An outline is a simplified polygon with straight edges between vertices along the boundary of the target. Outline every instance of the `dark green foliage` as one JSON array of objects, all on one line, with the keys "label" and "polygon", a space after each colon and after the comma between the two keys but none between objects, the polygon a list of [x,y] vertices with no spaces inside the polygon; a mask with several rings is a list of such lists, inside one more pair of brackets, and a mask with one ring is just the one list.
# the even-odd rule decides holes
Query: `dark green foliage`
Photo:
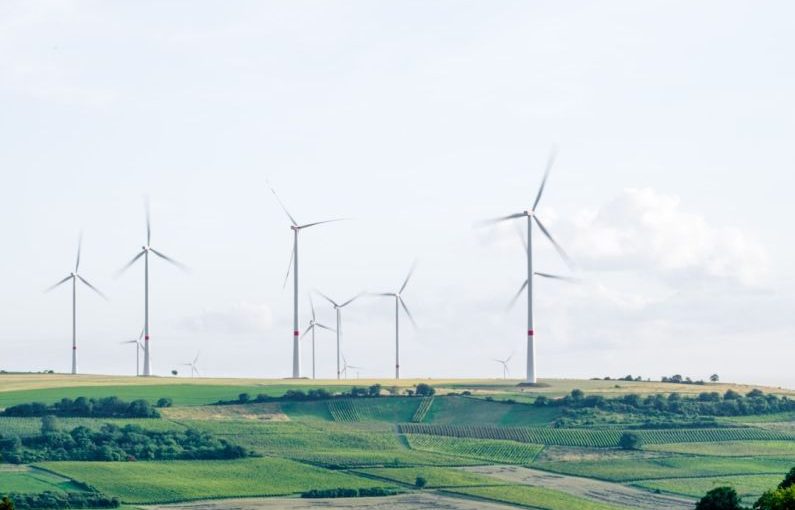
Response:
[{"label": "dark green foliage", "polygon": [[50,415],[62,417],[88,417],[111,418],[154,418],[159,417],[159,413],[145,400],[135,400],[131,402],[126,402],[114,396],[96,399],[83,397],[74,399],[64,398],[51,405],[37,402],[15,405],[7,408],[0,414],[4,416],[21,417],[38,417]]},{"label": "dark green foliage", "polygon": [[424,488],[427,484],[427,479],[421,476],[417,476],[415,482],[415,486],[420,489]]},{"label": "dark green foliage", "polygon": [[416,396],[431,396],[435,394],[435,389],[431,386],[425,383],[420,383],[416,386],[415,393]]},{"label": "dark green foliage", "polygon": [[368,488],[354,489],[346,488],[324,489],[314,489],[301,493],[301,498],[332,498],[355,497],[365,497],[392,496],[397,494],[401,491],[391,488]]},{"label": "dark green foliage", "polygon": [[11,463],[30,463],[48,460],[113,461],[192,459],[231,459],[245,457],[250,455],[245,449],[226,440],[217,438],[208,433],[190,429],[183,431],[153,431],[144,429],[136,425],[128,425],[121,427],[107,423],[97,432],[82,426],[77,427],[69,432],[52,432],[22,439],[15,436],[7,438],[0,435],[0,455],[3,461]]},{"label": "dark green foliage", "polygon": [[788,473],[785,477],[783,481],[778,485],[778,489],[786,489],[791,486],[795,485],[795,467],[793,467]]},{"label": "dark green foliage", "polygon": [[791,510],[795,509],[795,486],[791,486],[783,489],[780,488],[773,491],[766,491],[753,506],[753,510]]},{"label": "dark green foliage", "polygon": [[251,399],[250,395],[247,393],[242,393],[238,395],[238,401],[241,403],[246,403],[250,401]]},{"label": "dark green foliage", "polygon": [[376,397],[380,396],[382,387],[380,384],[372,384],[368,389],[368,395],[372,397]]},{"label": "dark green foliage", "polygon": [[172,407],[174,401],[170,398],[164,398],[166,397],[158,399],[156,406],[158,408],[165,408]]},{"label": "dark green foliage", "polygon": [[59,430],[59,425],[58,421],[56,417],[52,415],[46,415],[41,418],[41,425],[40,430],[42,435],[54,433]]},{"label": "dark green foliage", "polygon": [[4,497],[0,506],[0,510],[14,510],[16,505],[16,510],[39,509],[84,509],[115,508],[120,506],[120,499],[113,497],[107,497],[93,490],[88,492],[53,492],[47,491],[37,494],[11,494],[13,501],[9,506],[4,506],[8,498]]},{"label": "dark green foliage", "polygon": [[584,395],[585,395],[583,391],[579,389],[573,389],[570,394],[573,401],[580,401],[584,399]]},{"label": "dark green foliage", "polygon": [[640,449],[642,445],[642,441],[640,437],[636,434],[632,432],[624,432],[621,436],[619,440],[619,447],[625,450],[636,450]]},{"label": "dark green foliage", "polygon": [[544,407],[550,404],[550,399],[547,397],[542,395],[537,397],[533,403],[534,406],[539,407]]},{"label": "dark green foliage", "polygon": [[10,497],[4,496],[0,502],[0,510],[15,510],[15,505],[13,501],[8,498]]},{"label": "dark green foliage", "polygon": [[731,487],[718,487],[709,491],[696,505],[696,510],[744,510],[740,503],[740,499],[735,490]]}]

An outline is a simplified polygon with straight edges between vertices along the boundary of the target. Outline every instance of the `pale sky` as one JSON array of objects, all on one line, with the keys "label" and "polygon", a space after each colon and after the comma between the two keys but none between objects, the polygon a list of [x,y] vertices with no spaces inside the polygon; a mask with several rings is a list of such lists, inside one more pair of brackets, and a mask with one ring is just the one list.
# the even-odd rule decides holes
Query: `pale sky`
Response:
[{"label": "pale sky", "polygon": [[[0,209],[4,246],[0,277],[0,369],[69,371],[72,299],[68,287],[42,292],[72,270],[79,231],[84,231],[82,275],[110,296],[108,303],[81,287],[78,296],[79,365],[82,373],[134,373],[134,349],[118,343],[137,336],[143,321],[143,266],[114,277],[145,241],[143,196],[151,197],[154,247],[190,266],[190,274],[154,259],[151,278],[151,332],[154,373],[164,375],[201,352],[199,367],[207,376],[287,377],[291,368],[291,287],[281,288],[292,245],[289,223],[265,185],[269,179],[300,223],[344,216],[353,220],[312,228],[301,235],[301,325],[308,322],[308,292],[315,288],[341,300],[363,291],[391,291],[398,287],[415,257],[420,264],[404,296],[420,327],[414,331],[402,317],[402,374],[407,377],[498,377],[502,368],[491,359],[513,355],[511,375],[524,375],[525,311],[521,303],[506,313],[505,306],[526,276],[523,249],[512,225],[475,229],[478,220],[522,211],[532,204],[550,148],[557,144],[560,153],[538,213],[577,263],[581,285],[536,281],[537,368],[541,378],[681,374],[702,379],[717,371],[723,379],[795,386],[791,365],[795,295],[793,260],[795,89],[795,7],[791,2],[293,1],[277,2],[3,2],[0,6]],[[364,298],[345,309],[343,351],[364,377],[389,377],[393,372],[393,309],[390,301]],[[550,245],[536,235],[537,270],[568,274]],[[334,374],[334,335],[318,334],[319,376]],[[320,320],[333,324],[333,310],[316,299]],[[311,364],[309,342],[303,344],[304,374]]]}]

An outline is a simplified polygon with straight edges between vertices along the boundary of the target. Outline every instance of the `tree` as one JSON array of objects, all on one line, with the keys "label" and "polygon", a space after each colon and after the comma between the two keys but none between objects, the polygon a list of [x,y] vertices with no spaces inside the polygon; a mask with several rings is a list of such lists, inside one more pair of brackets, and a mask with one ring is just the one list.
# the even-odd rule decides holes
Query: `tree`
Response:
[{"label": "tree", "polygon": [[59,430],[59,426],[58,421],[56,417],[52,415],[46,415],[41,417],[41,434],[45,435],[57,432]]},{"label": "tree", "polygon": [[733,487],[718,487],[709,491],[696,505],[696,510],[744,510],[740,503],[740,499]]},{"label": "tree", "polygon": [[786,489],[794,485],[795,485],[795,467],[793,467],[785,477],[783,481],[778,485],[778,489]]},{"label": "tree", "polygon": [[415,486],[420,489],[424,488],[427,484],[427,479],[421,476],[417,476],[415,482]]},{"label": "tree", "polygon": [[173,403],[173,399],[164,397],[157,400],[156,407],[160,408],[164,408],[171,407]]},{"label": "tree", "polygon": [[753,510],[788,510],[795,509],[795,486],[789,486],[788,488],[780,489],[765,492],[753,506]]},{"label": "tree", "polygon": [[720,379],[718,374],[712,374],[709,378],[710,381],[714,383],[719,382]]},{"label": "tree", "polygon": [[642,446],[642,442],[640,437],[636,434],[631,432],[624,432],[621,436],[619,441],[619,445],[621,449],[628,450],[638,450]]},{"label": "tree", "polygon": [[372,384],[368,389],[369,396],[373,397],[377,397],[381,395],[382,386],[379,384]]},{"label": "tree", "polygon": [[415,394],[418,396],[433,396],[435,393],[435,389],[431,386],[425,383],[421,383],[416,386]]},{"label": "tree", "polygon": [[15,508],[14,502],[9,499],[8,497],[4,496],[0,502],[0,510],[14,510]]},{"label": "tree", "polygon": [[576,401],[581,401],[584,397],[584,393],[582,390],[578,389],[573,389],[571,392],[571,398]]},{"label": "tree", "polygon": [[251,398],[249,394],[247,393],[240,393],[238,397],[238,401],[242,403],[246,403],[250,401]]},{"label": "tree", "polygon": [[177,376],[178,375],[178,371],[176,370],[171,370],[171,374],[174,376]]}]

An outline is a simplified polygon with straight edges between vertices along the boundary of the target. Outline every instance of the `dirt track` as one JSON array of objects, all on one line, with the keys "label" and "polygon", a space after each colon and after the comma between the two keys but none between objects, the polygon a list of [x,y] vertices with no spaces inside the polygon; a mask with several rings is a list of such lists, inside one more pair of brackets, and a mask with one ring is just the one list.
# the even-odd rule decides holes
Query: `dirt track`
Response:
[{"label": "dirt track", "polygon": [[493,477],[502,480],[516,483],[549,488],[609,504],[614,504],[639,510],[677,510],[692,509],[694,505],[694,500],[682,497],[655,494],[641,489],[625,486],[620,484],[578,477],[562,475],[515,466],[479,466],[475,467],[460,468],[467,471]]}]

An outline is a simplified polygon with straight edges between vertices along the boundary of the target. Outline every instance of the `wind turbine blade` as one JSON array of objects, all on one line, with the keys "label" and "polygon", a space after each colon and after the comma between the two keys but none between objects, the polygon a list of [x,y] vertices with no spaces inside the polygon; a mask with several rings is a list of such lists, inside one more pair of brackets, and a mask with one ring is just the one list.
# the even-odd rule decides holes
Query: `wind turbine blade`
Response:
[{"label": "wind turbine blade", "polygon": [[164,254],[150,247],[150,251],[151,251],[156,255],[165,260],[169,262],[183,270],[187,271],[187,266]]},{"label": "wind turbine blade", "polygon": [[513,355],[512,353],[507,359],[506,357],[505,363],[509,362],[512,359]]},{"label": "wind turbine blade", "polygon": [[295,255],[295,242],[291,251],[291,255],[289,260],[288,267],[283,283],[283,289],[285,288],[292,268],[294,255]]},{"label": "wind turbine blade", "polygon": [[567,265],[572,269],[575,267],[571,259],[565,251],[553,238],[549,232],[544,226],[538,218],[538,217],[534,215],[533,218],[536,223],[543,233],[548,239],[552,244],[558,253]]},{"label": "wind turbine blade", "polygon": [[572,283],[579,283],[581,280],[578,278],[563,276],[546,273],[538,272],[534,272],[535,275],[546,278],[560,280]]},{"label": "wind turbine blade", "polygon": [[143,339],[145,331],[145,330],[143,327],[142,329],[138,339],[139,342]]},{"label": "wind turbine blade", "polygon": [[418,328],[417,324],[415,320],[401,297],[398,297],[398,302],[399,300],[400,304],[409,318],[412,324],[415,328]]},{"label": "wind turbine blade", "polygon": [[143,249],[142,251],[137,254],[139,255],[137,255],[118,271],[117,272],[117,276],[121,274],[127,270],[130,267],[140,258],[144,255],[145,251]]},{"label": "wind turbine blade", "polygon": [[337,330],[319,323],[314,323],[315,326],[324,329],[334,332]]},{"label": "wind turbine blade", "polygon": [[527,216],[527,213],[521,212],[522,213],[517,213],[501,217],[490,219],[484,220],[477,223],[476,225],[481,226],[493,225],[494,224],[510,220]]},{"label": "wind turbine blade", "polygon": [[365,293],[360,293],[346,301],[340,305],[338,306],[341,308],[346,306],[363,295]]},{"label": "wind turbine blade", "polygon": [[126,341],[118,342],[121,344],[127,344],[136,343],[139,341],[135,340],[128,340],[130,341]]},{"label": "wind turbine blade", "polygon": [[76,274],[79,270],[80,260],[81,259],[82,237],[82,231],[79,236],[77,253],[76,257],[75,272]]},{"label": "wind turbine blade", "polygon": [[540,188],[531,210],[535,210],[541,198],[543,192],[550,172],[554,164],[556,157],[556,149],[553,149],[550,154]]},{"label": "wind turbine blade", "polygon": [[294,226],[298,227],[298,223],[290,213],[279,197],[274,188],[269,184],[268,185],[276,199],[279,204],[290,220],[293,225]]},{"label": "wind turbine blade", "polygon": [[514,223],[515,230],[526,252],[528,250],[528,246],[524,231],[522,229],[519,225],[518,223]]},{"label": "wind turbine blade", "polygon": [[417,263],[414,261],[403,283],[398,292],[398,295],[402,293],[406,287],[416,268]]},{"label": "wind turbine blade", "polygon": [[107,296],[102,292],[94,286],[91,284],[81,276],[77,274],[77,278],[83,283],[103,298],[103,299],[108,300]]},{"label": "wind turbine blade", "polygon": [[148,197],[146,197],[145,200],[146,227],[147,233],[147,246],[151,245],[151,232],[150,203]]},{"label": "wind turbine blade", "polygon": [[193,362],[194,366],[197,363],[200,355],[200,351],[198,351],[196,356]]},{"label": "wind turbine blade", "polygon": [[345,221],[349,220],[349,218],[338,218],[336,219],[326,220],[298,226],[299,229],[303,229],[322,224],[334,222]]},{"label": "wind turbine blade", "polygon": [[389,293],[386,292],[382,293],[368,293],[368,295],[382,297],[394,297],[397,295],[394,293]]},{"label": "wind turbine blade", "polygon": [[44,292],[49,292],[71,279],[74,276],[70,275],[53,285],[47,288]]},{"label": "wind turbine blade", "polygon": [[309,293],[308,297],[309,297],[311,312],[313,324],[316,320],[316,313],[311,293]]},{"label": "wind turbine blade", "polygon": [[509,309],[512,307],[521,295],[524,290],[527,286],[528,285],[528,281],[526,279],[518,291],[513,297],[506,308]]},{"label": "wind turbine blade", "polygon": [[325,299],[331,304],[335,307],[339,307],[337,303],[329,297],[321,292],[320,291],[316,291],[319,295]]},{"label": "wind turbine blade", "polygon": [[314,324],[308,327],[300,337],[302,339],[314,328]]}]

